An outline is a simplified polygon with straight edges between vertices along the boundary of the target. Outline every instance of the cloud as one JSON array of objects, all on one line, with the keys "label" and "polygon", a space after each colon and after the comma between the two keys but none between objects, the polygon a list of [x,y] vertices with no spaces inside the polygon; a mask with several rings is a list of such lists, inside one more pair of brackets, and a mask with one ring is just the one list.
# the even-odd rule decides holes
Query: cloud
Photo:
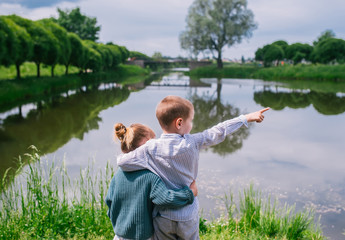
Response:
[{"label": "cloud", "polygon": [[[131,50],[136,50],[151,55],[156,51],[160,51],[164,55],[174,56],[187,55],[180,47],[178,36],[184,30],[186,25],[185,20],[193,0],[147,0],[143,1],[137,0],[79,0],[60,1],[56,0],[45,1],[33,0],[2,0],[0,7],[0,14],[4,15],[11,14],[17,14],[23,17],[36,20],[44,17],[57,16],[56,8],[71,9],[79,6],[83,14],[92,17],[96,17],[99,25],[101,25],[100,42],[107,42],[111,41],[125,46]],[[285,1],[281,0],[248,0],[248,8],[254,12],[254,18],[258,25],[251,38],[245,39],[239,44],[224,49],[223,56],[229,58],[253,57],[256,50],[264,45],[279,40],[286,40],[289,44],[297,42],[307,43],[311,44],[324,30],[329,29],[333,30],[338,38],[345,38],[345,30],[342,25],[345,19],[343,12],[345,8],[345,0],[306,0],[302,1],[296,0]]]},{"label": "cloud", "polygon": [[[32,9],[37,8],[53,6],[58,4],[61,3],[61,0],[2,0],[3,3],[11,4],[16,5],[20,5],[26,8]],[[77,2],[80,0],[67,0],[70,2]]]}]

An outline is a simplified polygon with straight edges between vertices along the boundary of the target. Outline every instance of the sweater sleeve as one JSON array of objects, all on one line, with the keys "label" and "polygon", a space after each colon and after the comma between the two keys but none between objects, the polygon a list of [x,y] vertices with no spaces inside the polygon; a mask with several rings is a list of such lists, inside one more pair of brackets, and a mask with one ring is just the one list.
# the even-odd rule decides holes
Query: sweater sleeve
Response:
[{"label": "sweater sleeve", "polygon": [[156,181],[155,181],[151,190],[150,197],[153,203],[159,206],[170,208],[176,208],[184,206],[193,203],[194,199],[194,197],[193,193],[190,188],[186,186],[180,189],[175,190],[169,189],[166,186],[162,180],[161,180],[158,176]]}]

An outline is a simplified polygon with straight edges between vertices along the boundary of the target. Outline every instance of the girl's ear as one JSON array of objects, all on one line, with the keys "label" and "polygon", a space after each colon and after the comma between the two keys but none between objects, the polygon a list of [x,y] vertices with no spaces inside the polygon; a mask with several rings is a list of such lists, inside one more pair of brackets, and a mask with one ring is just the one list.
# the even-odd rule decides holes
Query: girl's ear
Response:
[{"label": "girl's ear", "polygon": [[177,130],[178,128],[178,130],[182,127],[183,119],[181,118],[177,118],[175,121],[175,126]]}]

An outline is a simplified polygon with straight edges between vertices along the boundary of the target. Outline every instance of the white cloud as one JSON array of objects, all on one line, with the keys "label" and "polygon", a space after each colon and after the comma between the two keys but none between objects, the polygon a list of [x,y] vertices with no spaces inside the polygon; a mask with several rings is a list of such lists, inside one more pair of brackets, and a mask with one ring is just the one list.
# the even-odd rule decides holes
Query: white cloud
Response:
[{"label": "white cloud", "polygon": [[[79,6],[84,14],[97,18],[98,23],[102,26],[100,34],[100,41],[105,42],[111,41],[125,46],[131,50],[136,50],[151,55],[156,51],[160,51],[164,55],[176,56],[181,55],[186,55],[185,51],[181,51],[178,36],[185,28],[185,20],[190,6],[194,0],[147,0],[143,1],[135,0],[122,1],[118,0],[82,0],[78,2],[61,2],[55,6],[30,9],[23,7],[18,4],[0,4],[0,15],[15,14],[34,20],[57,15],[56,8],[69,9]],[[341,0],[321,0],[317,1],[309,0],[300,1],[296,0],[285,1],[281,0],[248,0],[248,8],[253,11],[258,27],[253,33],[253,37],[249,39],[244,39],[242,43],[234,46],[229,49],[224,49],[224,57],[240,59],[242,55],[246,57],[254,57],[254,53],[258,48],[277,40],[285,40],[290,44],[295,42],[312,43],[324,30],[329,29],[333,30],[338,38],[345,38],[345,30],[342,25],[345,19],[343,12],[345,8],[345,2]]]}]

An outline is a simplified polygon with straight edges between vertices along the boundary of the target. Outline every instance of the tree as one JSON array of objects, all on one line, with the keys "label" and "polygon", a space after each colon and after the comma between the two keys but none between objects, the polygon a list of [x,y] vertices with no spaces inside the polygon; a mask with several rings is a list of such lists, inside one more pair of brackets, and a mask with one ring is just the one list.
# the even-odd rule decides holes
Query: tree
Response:
[{"label": "tree", "polygon": [[71,46],[71,53],[68,60],[65,65],[66,69],[66,76],[68,73],[69,64],[77,67],[81,69],[83,69],[83,64],[82,64],[84,56],[86,51],[82,43],[82,41],[79,37],[79,36],[74,33],[70,33],[70,31],[67,35],[68,38]]},{"label": "tree", "polygon": [[16,67],[17,74],[17,78],[20,79],[21,77],[20,71],[20,67],[24,62],[29,60],[33,53],[33,42],[30,35],[28,33],[25,28],[21,27],[14,23],[11,19],[8,18],[4,19],[4,20],[9,28],[11,29],[14,35],[12,39],[10,39],[10,40],[12,44],[8,46],[11,46],[15,48],[15,52],[11,51],[9,51],[13,53],[6,57],[8,58],[12,58],[7,60],[7,64],[14,64]]},{"label": "tree", "polygon": [[8,66],[14,63],[14,59],[16,59],[19,52],[18,45],[19,47],[19,41],[15,33],[15,24],[9,19],[4,16],[0,16],[0,51],[1,49],[0,56],[0,63],[6,66]]},{"label": "tree", "polygon": [[222,55],[223,48],[226,46],[230,47],[237,43],[241,43],[242,39],[251,37],[252,31],[256,29],[257,25],[254,21],[254,16],[251,10],[247,9],[247,0],[195,0],[190,8],[186,21],[187,23],[186,30],[180,34],[180,40],[181,48],[188,50],[192,53],[197,55],[201,52],[210,51],[214,57],[214,52],[217,52],[217,64],[218,68],[223,68]]},{"label": "tree", "polygon": [[155,60],[159,60],[159,61],[163,59],[163,57],[161,53],[162,52],[156,52],[158,51],[154,52],[154,55],[153,53],[152,58]]},{"label": "tree", "polygon": [[278,61],[283,59],[284,57],[284,51],[282,47],[276,44],[271,44],[267,49],[267,50],[264,55],[264,59],[265,66],[267,66],[271,65],[273,61]]},{"label": "tree", "polygon": [[87,48],[88,54],[88,56],[86,60],[85,69],[90,69],[94,72],[100,71],[102,67],[103,61],[101,53],[96,49],[98,48],[96,43],[90,40],[86,40],[82,42],[86,45],[83,45]]},{"label": "tree", "polygon": [[58,8],[57,10],[59,14],[59,16],[55,21],[61,26],[65,28],[68,32],[72,32],[77,34],[82,40],[88,40],[95,41],[99,39],[98,34],[101,28],[102,27],[97,25],[97,19],[82,14],[79,7],[76,8],[71,10],[66,10],[64,11]]},{"label": "tree", "polygon": [[286,53],[285,57],[290,60],[291,60],[296,64],[300,63],[303,59],[308,61],[311,59],[310,57],[313,50],[313,48],[311,45],[307,44],[297,43],[296,43],[289,45],[286,49]]},{"label": "tree", "polygon": [[25,28],[30,35],[33,41],[33,54],[30,60],[36,63],[37,69],[37,77],[40,77],[40,64],[43,63],[51,65],[51,63],[56,61],[58,49],[58,41],[53,34],[44,27],[41,23],[29,20],[30,19],[25,19],[15,15],[7,16],[21,27]]},{"label": "tree", "polygon": [[345,40],[341,39],[332,38],[328,38],[324,40],[323,40],[317,44],[314,48],[314,50],[312,53],[312,58],[313,62],[325,63],[338,62],[344,62],[345,60]]},{"label": "tree", "polygon": [[51,75],[53,78],[54,74],[54,69],[56,64],[59,63],[63,65],[67,64],[70,58],[71,52],[71,44],[68,37],[67,32],[64,28],[55,23],[50,19],[43,19],[38,21],[43,24],[47,30],[51,32],[58,41],[57,42],[58,51],[56,52],[57,56],[56,57],[52,56],[50,63],[51,63]]},{"label": "tree", "polygon": [[335,34],[332,30],[325,30],[325,31],[321,33],[321,34],[316,41],[313,42],[314,47],[315,46],[322,41],[330,38],[335,38],[336,35]]}]

